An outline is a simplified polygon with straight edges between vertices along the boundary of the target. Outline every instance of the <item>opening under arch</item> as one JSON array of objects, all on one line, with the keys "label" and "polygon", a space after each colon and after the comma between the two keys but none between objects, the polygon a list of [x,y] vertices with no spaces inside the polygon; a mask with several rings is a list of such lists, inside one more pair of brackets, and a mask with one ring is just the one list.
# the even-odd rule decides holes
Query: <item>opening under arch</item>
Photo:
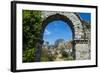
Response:
[{"label": "opening under arch", "polygon": [[44,33],[43,38],[44,42],[47,42],[45,41],[49,42],[49,44],[53,45],[56,40],[58,39],[62,39],[66,41],[73,40],[73,34],[71,29],[69,25],[67,25],[69,24],[61,20],[55,20],[49,23],[48,24],[45,29],[43,35]]},{"label": "opening under arch", "polygon": [[72,37],[74,36],[73,31],[67,22],[66,22],[62,20],[54,20],[51,22],[49,22],[45,28],[43,35],[43,41],[44,41],[42,49],[42,56],[40,57],[45,57],[41,59],[44,61],[47,61],[45,60],[49,61],[53,61],[68,60],[73,60],[74,58],[73,53],[74,49],[73,51],[73,45],[74,47],[73,43],[72,43],[74,38]]}]

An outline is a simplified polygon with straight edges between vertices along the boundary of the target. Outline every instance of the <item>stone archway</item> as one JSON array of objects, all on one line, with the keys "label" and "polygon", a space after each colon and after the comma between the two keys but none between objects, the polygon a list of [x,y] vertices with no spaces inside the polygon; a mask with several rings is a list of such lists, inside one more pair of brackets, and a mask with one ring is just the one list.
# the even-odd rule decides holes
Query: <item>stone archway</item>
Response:
[{"label": "stone archway", "polygon": [[[83,23],[78,14],[73,12],[63,12],[49,11],[43,11],[42,14],[41,18],[42,16],[42,28],[41,33],[39,38],[39,42],[40,41],[42,42],[38,44],[42,45],[43,43],[43,35],[45,28],[48,24],[49,23],[55,20],[63,20],[64,22],[68,22],[71,29],[72,29],[73,35],[73,55],[76,60],[85,59],[89,59],[89,57],[87,56],[81,56],[85,50],[86,54],[88,54],[89,48],[87,42],[87,40],[85,40],[85,36],[84,27]],[[41,55],[40,56],[41,52],[40,54],[38,52],[36,55],[36,61],[37,61],[41,60],[39,59]],[[37,51],[40,52],[41,48],[42,47],[38,47]],[[87,49],[84,49],[84,47],[85,45],[86,47],[85,48]]]},{"label": "stone archway", "polygon": [[[48,12],[50,11],[46,12],[48,11],[44,12],[46,11],[42,12],[42,17],[43,21],[42,26],[43,27],[42,30],[43,28],[42,32],[43,34],[44,28],[48,25],[46,24],[54,20],[62,20],[69,23],[70,24],[72,25],[69,25],[72,29],[74,33],[74,39],[82,39],[83,36],[84,38],[84,32],[83,34],[84,29],[80,18],[79,18],[78,14],[71,12],[66,12],[68,13],[64,12]],[[80,33],[79,34],[79,32],[80,32]]]}]

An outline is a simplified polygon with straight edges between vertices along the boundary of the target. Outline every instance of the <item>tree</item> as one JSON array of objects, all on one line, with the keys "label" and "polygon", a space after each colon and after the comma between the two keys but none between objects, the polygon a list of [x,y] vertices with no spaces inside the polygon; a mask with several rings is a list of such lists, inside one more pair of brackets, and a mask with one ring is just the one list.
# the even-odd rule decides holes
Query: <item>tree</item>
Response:
[{"label": "tree", "polygon": [[[35,44],[39,41],[37,39],[39,38],[41,29],[41,24],[42,26],[41,21],[42,23],[41,15],[41,11],[27,10],[23,10],[22,14],[23,12],[23,61],[25,62],[34,61],[34,59],[30,56],[32,55],[33,56],[34,55],[33,48],[35,50],[36,49],[36,45]],[[28,54],[28,58],[27,56]],[[27,51],[29,52],[26,52]]]}]

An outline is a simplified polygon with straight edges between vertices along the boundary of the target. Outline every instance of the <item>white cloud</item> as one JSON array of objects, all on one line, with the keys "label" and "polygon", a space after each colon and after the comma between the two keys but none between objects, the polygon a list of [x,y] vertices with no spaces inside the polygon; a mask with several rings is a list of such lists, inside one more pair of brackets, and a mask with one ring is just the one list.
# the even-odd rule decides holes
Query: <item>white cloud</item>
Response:
[{"label": "white cloud", "polygon": [[45,32],[46,35],[50,35],[52,33],[50,31],[46,29]]}]

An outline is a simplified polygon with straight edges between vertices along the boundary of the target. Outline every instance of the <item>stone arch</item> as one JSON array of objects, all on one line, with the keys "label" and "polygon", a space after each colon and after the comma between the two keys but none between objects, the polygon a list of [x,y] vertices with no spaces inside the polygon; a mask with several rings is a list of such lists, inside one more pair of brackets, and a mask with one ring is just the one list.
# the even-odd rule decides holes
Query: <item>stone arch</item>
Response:
[{"label": "stone arch", "polygon": [[[87,32],[83,29],[85,29],[85,25],[80,17],[78,13],[70,12],[64,12],[50,11],[43,11],[42,14],[41,19],[42,17],[42,27],[40,28],[42,28],[40,32],[41,33],[39,38],[38,38],[40,42],[39,41],[40,47],[39,46],[37,50],[40,51],[41,50],[41,46],[43,43],[43,35],[45,28],[48,24],[49,23],[55,20],[61,20],[68,23],[68,24],[72,30],[73,38],[73,44],[72,42],[73,46],[73,54],[74,58],[78,60],[83,59],[90,59],[88,58],[90,57],[86,56],[81,57],[83,51],[84,52],[85,51],[88,56],[89,52],[89,48],[87,43],[83,43],[83,42],[87,42],[87,40],[85,40],[85,36],[86,36],[85,32]],[[36,56],[36,61],[37,61],[41,60],[39,59],[40,55],[38,53]],[[86,49],[85,50],[83,46],[85,46]]]},{"label": "stone arch", "polygon": [[[41,33],[43,33],[45,28],[49,22],[53,21],[54,20],[64,20],[62,21],[67,22],[71,25],[69,25],[71,28],[74,35],[74,40],[81,39],[84,37],[84,30],[81,20],[78,15],[78,14],[70,12],[65,13],[67,12],[44,12],[46,11],[42,12],[42,17],[43,21],[42,25],[42,29]],[[41,40],[43,38],[43,34],[41,34]]]},{"label": "stone arch", "polygon": [[43,39],[43,34],[45,29],[48,24],[49,23],[56,20],[61,20],[68,23],[68,24],[72,31],[72,37],[73,43],[72,41],[73,48],[72,46],[73,52],[73,56],[75,60],[76,56],[75,57],[76,54],[75,53],[76,49],[75,51],[75,46],[76,42],[75,44],[74,40],[78,40],[83,38],[84,34],[83,30],[84,32],[84,30],[80,17],[79,18],[78,14],[74,13],[66,12],[68,13],[60,12],[45,12],[47,13],[43,12],[42,13],[42,20],[43,18],[42,26],[41,37],[39,38]]},{"label": "stone arch", "polygon": [[58,14],[54,14],[56,15],[52,15],[47,18],[45,18],[47,19],[43,21],[42,25],[42,29],[41,34],[42,32],[41,37],[42,40],[43,38],[43,34],[46,27],[50,22],[57,20],[61,20],[67,23],[68,23],[69,27],[70,27],[72,32],[73,38],[74,40],[74,35],[75,35],[74,31],[75,31],[73,27],[75,26],[71,24],[74,24],[70,21],[72,20],[69,20],[66,16]]},{"label": "stone arch", "polygon": [[[75,36],[75,31],[73,23],[70,19],[63,15],[57,13],[57,14],[52,15],[46,18],[42,23],[42,29],[41,34],[42,32],[41,37],[42,40],[43,38],[43,36],[46,26],[48,26],[49,23],[56,20],[60,20],[64,21],[67,25],[69,25],[70,29],[71,27],[72,36],[72,40],[74,40]],[[75,46],[74,41],[72,41],[72,45],[74,46],[72,46],[73,54],[72,55],[75,60],[75,51],[74,44]],[[67,24],[67,23],[68,23],[69,24]]]}]

